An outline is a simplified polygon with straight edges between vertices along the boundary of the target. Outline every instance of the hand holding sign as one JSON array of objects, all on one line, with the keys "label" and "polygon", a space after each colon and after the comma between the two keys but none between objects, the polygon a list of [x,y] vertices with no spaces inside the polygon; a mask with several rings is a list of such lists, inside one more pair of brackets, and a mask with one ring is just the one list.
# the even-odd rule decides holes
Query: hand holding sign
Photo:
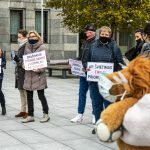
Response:
[{"label": "hand holding sign", "polygon": [[26,55],[23,56],[23,61],[25,68],[25,70],[33,70],[37,72],[37,70],[43,68],[47,67],[47,62],[46,55],[45,51],[43,51],[39,52],[33,53]]}]

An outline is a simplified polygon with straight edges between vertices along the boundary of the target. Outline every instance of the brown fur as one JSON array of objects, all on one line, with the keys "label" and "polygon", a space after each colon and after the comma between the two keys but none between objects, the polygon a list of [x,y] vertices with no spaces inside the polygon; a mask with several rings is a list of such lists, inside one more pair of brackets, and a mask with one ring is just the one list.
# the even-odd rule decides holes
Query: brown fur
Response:
[{"label": "brown fur", "polygon": [[[138,57],[130,63],[129,64],[127,68],[121,71],[127,79],[129,83],[121,85],[116,85],[111,89],[111,93],[112,93],[115,95],[122,93],[123,90],[127,90],[130,95],[130,97],[126,98],[123,100],[110,105],[109,107],[102,112],[101,117],[101,118],[111,131],[113,131],[120,127],[122,123],[124,116],[127,110],[131,107],[144,95],[148,93],[150,93],[150,61],[149,57],[142,56]],[[142,147],[134,146],[124,143],[120,138],[117,142],[118,146],[120,150],[150,150],[150,147]],[[108,75],[108,78],[114,82],[113,75],[119,76],[118,75],[116,71],[115,73]]]}]

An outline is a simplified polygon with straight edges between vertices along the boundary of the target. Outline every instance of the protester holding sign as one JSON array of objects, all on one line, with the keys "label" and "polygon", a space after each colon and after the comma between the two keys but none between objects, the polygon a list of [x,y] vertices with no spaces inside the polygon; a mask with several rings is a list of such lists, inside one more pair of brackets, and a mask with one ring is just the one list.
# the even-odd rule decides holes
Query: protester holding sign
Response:
[{"label": "protester holding sign", "polygon": [[[40,121],[41,123],[46,122],[50,120],[49,113],[48,114],[49,109],[46,98],[43,90],[47,88],[47,84],[45,68],[37,68],[37,65],[34,70],[34,68],[31,69],[33,70],[25,70],[25,73],[24,88],[27,92],[28,111],[28,116],[26,119],[22,120],[22,123],[33,122],[34,120],[34,112],[33,99],[33,95],[34,91],[37,91],[38,95],[38,97],[40,100],[42,105],[43,111],[43,117]],[[43,51],[46,51],[46,49],[42,42],[41,38],[37,32],[35,31],[30,31],[28,35],[28,41],[25,50],[25,55],[31,54],[32,55],[28,56],[29,60],[33,55],[33,57],[37,56],[37,58],[40,54],[39,53]],[[26,66],[26,64],[23,65]],[[25,61],[24,62],[25,64]]]},{"label": "protester holding sign", "polygon": [[[119,48],[116,44],[116,42],[111,39],[111,30],[109,27],[105,26],[104,26],[100,28],[99,34],[99,38],[91,47],[86,56],[87,62],[94,62],[109,63],[107,64],[113,63],[114,67],[113,67],[115,71],[119,69],[121,69],[121,67],[119,64],[119,63],[124,64],[123,58],[122,57],[121,52]],[[103,109],[104,104],[106,108],[110,103],[108,101],[103,98],[99,91],[98,84],[99,83],[95,82],[91,81],[92,82],[89,82],[91,96],[93,104],[96,121],[100,118],[100,115],[104,108]],[[89,71],[89,68],[87,68],[87,71]]]},{"label": "protester holding sign", "polygon": [[[87,81],[85,76],[80,76],[79,91],[79,97],[78,110],[78,114],[75,118],[71,119],[71,122],[79,122],[81,123],[83,119],[84,109],[85,111],[86,99],[86,95],[89,88],[89,85]],[[95,28],[94,24],[87,24],[84,29],[86,30],[84,31],[86,36],[86,40],[85,38],[84,41],[81,47],[81,51],[82,51],[80,56],[79,56],[78,60],[81,60],[83,65],[84,65],[86,53],[86,50],[90,48],[89,47],[95,42],[95,38],[96,26]],[[93,125],[95,122],[95,116],[93,115],[92,120]],[[86,69],[82,68],[84,71],[85,73],[85,70]]]},{"label": "protester holding sign", "polygon": [[27,113],[27,98],[26,89],[25,91],[23,87],[24,81],[24,77],[25,71],[23,67],[22,68],[23,58],[24,52],[27,41],[27,36],[28,32],[27,31],[22,29],[18,31],[18,45],[19,47],[16,55],[14,52],[14,58],[13,58],[16,63],[15,72],[15,88],[18,88],[20,94],[21,104],[21,111],[14,116],[17,117],[21,117],[26,118],[28,114]]},{"label": "protester holding sign", "polygon": [[2,84],[3,78],[4,72],[3,74],[3,69],[6,65],[6,59],[4,53],[2,49],[0,49],[0,100],[2,111],[2,115],[5,115],[6,114],[5,99],[4,95],[2,91]]}]

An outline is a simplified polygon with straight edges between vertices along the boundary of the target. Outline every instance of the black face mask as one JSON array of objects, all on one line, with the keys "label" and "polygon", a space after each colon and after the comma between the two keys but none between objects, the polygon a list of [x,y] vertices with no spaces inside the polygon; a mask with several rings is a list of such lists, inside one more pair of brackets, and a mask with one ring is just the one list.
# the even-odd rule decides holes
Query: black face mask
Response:
[{"label": "black face mask", "polygon": [[110,42],[111,39],[108,37],[104,37],[100,36],[99,39],[102,43],[105,43]]},{"label": "black face mask", "polygon": [[35,44],[39,41],[37,39],[28,39],[29,44]]},{"label": "black face mask", "polygon": [[137,42],[135,43],[139,44],[143,41],[140,39],[139,39],[135,41]]}]

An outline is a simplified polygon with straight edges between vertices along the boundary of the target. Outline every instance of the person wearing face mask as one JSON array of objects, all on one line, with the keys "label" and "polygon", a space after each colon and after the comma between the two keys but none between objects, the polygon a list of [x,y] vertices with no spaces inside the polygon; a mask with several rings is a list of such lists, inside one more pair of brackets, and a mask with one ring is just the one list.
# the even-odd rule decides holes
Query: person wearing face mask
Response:
[{"label": "person wearing face mask", "polygon": [[6,113],[5,101],[5,97],[2,91],[2,85],[4,73],[3,74],[3,69],[6,65],[6,59],[3,51],[0,47],[0,100],[2,111],[2,115],[5,115]]},{"label": "person wearing face mask", "polygon": [[25,71],[22,67],[23,59],[24,52],[27,41],[27,36],[28,32],[26,30],[22,29],[18,31],[18,45],[19,47],[17,53],[14,57],[14,61],[16,62],[15,73],[15,88],[18,88],[20,94],[21,104],[21,111],[14,116],[17,117],[21,117],[26,118],[28,114],[27,113],[27,96],[26,92],[23,87],[24,81],[24,77]]},{"label": "person wearing face mask", "polygon": [[[124,64],[124,63],[121,52],[115,41],[111,39],[111,30],[109,27],[105,26],[104,26],[100,28],[99,33],[99,39],[94,43],[92,45],[88,51],[90,53],[86,53],[86,62],[97,62],[114,63],[114,71],[118,71],[118,70],[122,69],[122,68],[119,63]],[[90,93],[92,101],[96,122],[99,120],[101,112],[103,111],[103,109],[107,107],[110,103],[109,101],[108,101],[100,94],[98,84],[97,82],[92,82],[92,80],[89,84]],[[87,68],[87,63],[86,65],[86,70],[89,71],[89,68]],[[91,132],[94,134],[95,133],[95,129]]]},{"label": "person wearing face mask", "polygon": [[[47,87],[47,83],[46,76],[45,68],[40,68],[42,69],[25,70],[25,78],[23,87],[26,91],[27,93],[28,111],[28,116],[27,118],[22,120],[22,124],[23,123],[33,122],[34,120],[34,110],[33,97],[34,91],[37,91],[39,100],[40,100],[42,105],[43,111],[43,118],[39,121],[42,123],[47,122],[50,120],[49,113],[49,109],[47,101],[45,96],[44,91]],[[26,45],[24,54],[30,54],[43,51],[46,51],[46,47],[45,47],[39,34],[35,31],[30,31],[28,34],[28,41]]]},{"label": "person wearing face mask", "polygon": [[150,22],[146,24],[144,28],[144,38],[145,42],[142,48],[141,53],[142,54],[150,54]]},{"label": "person wearing face mask", "polygon": [[143,33],[143,29],[139,29],[135,31],[135,36],[136,46],[133,47],[126,52],[125,55],[129,61],[131,61],[137,57],[141,52],[143,44],[144,44],[143,35],[144,31]]}]

